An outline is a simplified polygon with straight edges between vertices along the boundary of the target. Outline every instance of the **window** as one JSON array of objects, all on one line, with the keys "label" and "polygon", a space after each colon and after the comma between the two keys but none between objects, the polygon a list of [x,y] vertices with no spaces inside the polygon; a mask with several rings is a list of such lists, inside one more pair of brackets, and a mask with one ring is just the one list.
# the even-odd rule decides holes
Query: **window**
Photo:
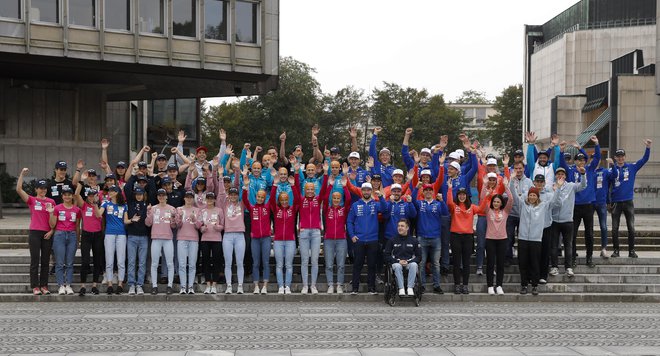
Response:
[{"label": "window", "polygon": [[476,118],[481,120],[485,120],[486,118],[486,109],[476,109]]},{"label": "window", "polygon": [[148,103],[148,144],[154,144],[159,145],[163,144],[168,140],[176,142],[176,136],[179,129],[183,129],[190,140],[197,140],[197,99],[168,99],[166,100],[153,100]]},{"label": "window", "polygon": [[60,0],[31,0],[31,7],[30,11],[31,15],[31,21],[43,22],[60,23]]},{"label": "window", "polygon": [[237,42],[252,43],[257,43],[257,16],[258,4],[249,2],[237,1],[236,4],[236,32],[235,37]]},{"label": "window", "polygon": [[134,103],[130,103],[130,150],[136,152],[138,151],[139,141],[140,136],[139,133],[138,116],[139,118],[138,111],[138,106]]},{"label": "window", "polygon": [[130,12],[130,0],[105,0],[105,15],[104,20],[105,24],[105,28],[112,29],[130,31],[131,27]]},{"label": "window", "polygon": [[196,32],[196,9],[195,0],[173,0],[173,35],[191,37],[197,37]]},{"label": "window", "polygon": [[21,0],[6,0],[0,2],[0,17],[4,18],[21,19]]},{"label": "window", "polygon": [[68,12],[68,21],[70,25],[76,25],[92,27],[96,27],[96,0],[69,0]]},{"label": "window", "polygon": [[165,15],[164,4],[163,0],[139,0],[139,16],[140,32],[151,33],[164,34],[164,27],[163,27]]},{"label": "window", "polygon": [[205,19],[205,38],[210,39],[227,41],[228,37],[227,34],[228,2],[219,0],[206,0],[205,3],[204,13]]}]

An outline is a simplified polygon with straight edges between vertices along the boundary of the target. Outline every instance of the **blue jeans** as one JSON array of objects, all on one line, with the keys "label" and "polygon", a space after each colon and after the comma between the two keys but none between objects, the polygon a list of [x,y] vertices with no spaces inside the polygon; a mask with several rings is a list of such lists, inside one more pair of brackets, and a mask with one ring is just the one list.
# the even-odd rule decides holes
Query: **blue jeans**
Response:
[{"label": "blue jeans", "polygon": [[[183,288],[192,288],[195,279],[199,246],[199,241],[179,240],[177,243],[177,254],[179,271],[180,285]],[[186,275],[186,265],[188,268],[188,272]]]},{"label": "blue jeans", "polygon": [[[128,286],[143,286],[146,273],[146,263],[148,251],[148,236],[128,235],[127,242],[128,266]],[[136,257],[138,261],[137,283],[136,280]]]},{"label": "blue jeans", "polygon": [[[161,268],[160,275],[161,277],[168,276],[169,272],[167,263],[165,259],[165,255],[163,252],[161,262]],[[173,250],[173,261],[174,274],[178,274],[178,263],[177,250],[175,247]],[[172,228],[172,242],[174,247],[178,246],[177,245],[177,230]]]},{"label": "blue jeans", "polygon": [[450,269],[450,259],[449,255],[450,249],[450,235],[451,216],[441,216],[441,258],[442,266],[446,269]]},{"label": "blue jeans", "polygon": [[[269,264],[271,244],[271,236],[256,238],[251,238],[251,247],[253,264],[252,268],[253,282],[257,283],[258,281],[268,282],[270,271]],[[260,269],[263,265],[263,279],[260,279]]]},{"label": "blue jeans", "polygon": [[[433,279],[433,283],[434,287],[440,286],[440,267],[441,247],[441,243],[440,238],[428,238],[420,237],[419,239],[420,247],[422,252],[421,259],[421,266],[425,268],[427,261],[430,260]],[[423,284],[426,283],[426,273],[423,271],[421,274],[421,281]]]},{"label": "blue jeans", "polygon": [[233,252],[236,256],[237,274],[238,284],[242,286],[244,277],[244,267],[243,263],[246,245],[244,233],[240,232],[226,232],[222,241],[222,245],[225,263],[225,270],[226,284],[231,286],[232,280],[232,264]]},{"label": "blue jeans", "polygon": [[[73,282],[73,266],[75,254],[77,246],[77,239],[75,231],[58,231],[60,230],[54,232],[53,241],[53,251],[55,255],[56,265],[55,272],[56,270],[56,279],[58,286],[69,285]],[[66,268],[66,279],[64,274]]]},{"label": "blue jeans", "polygon": [[152,257],[151,268],[151,277],[152,287],[157,288],[158,276],[157,272],[158,268],[158,263],[162,250],[163,252],[167,267],[167,278],[168,280],[167,285],[172,288],[174,276],[174,261],[173,259],[174,249],[172,240],[160,239],[152,239],[151,246],[151,253]]},{"label": "blue jeans", "polygon": [[594,208],[597,214],[599,222],[601,234],[601,248],[606,248],[608,243],[607,217],[608,213],[606,204],[594,204]]},{"label": "blue jeans", "polygon": [[333,283],[333,271],[334,263],[336,260],[337,266],[337,284],[341,286],[344,282],[346,253],[348,244],[346,239],[326,239],[324,241],[324,252],[327,283],[330,287]]},{"label": "blue jeans", "polygon": [[[293,273],[293,260],[296,246],[295,241],[291,240],[289,241],[274,241],[274,248],[276,263],[276,275],[278,287],[290,287]],[[283,268],[287,269],[283,277]]]},{"label": "blue jeans", "polygon": [[483,268],[483,263],[485,255],[486,236],[487,224],[487,218],[484,216],[478,216],[476,227],[476,239],[477,237],[476,246],[476,262],[477,268]]},{"label": "blue jeans", "polygon": [[111,282],[113,275],[115,252],[117,257],[118,277],[119,283],[123,283],[125,275],[126,245],[126,235],[110,235],[106,234],[104,242],[106,265],[106,279]]},{"label": "blue jeans", "polygon": [[309,285],[308,270],[310,259],[311,256],[311,286],[315,286],[318,275],[318,261],[320,252],[321,238],[321,234],[319,229],[304,229],[300,231],[299,238],[299,244],[301,259],[301,271],[303,288]]},{"label": "blue jeans", "polygon": [[393,269],[396,279],[398,289],[404,289],[403,274],[403,270],[404,268],[408,270],[407,287],[409,288],[413,288],[415,282],[418,266],[416,262],[409,262],[405,267],[398,263],[394,263],[391,265]]}]

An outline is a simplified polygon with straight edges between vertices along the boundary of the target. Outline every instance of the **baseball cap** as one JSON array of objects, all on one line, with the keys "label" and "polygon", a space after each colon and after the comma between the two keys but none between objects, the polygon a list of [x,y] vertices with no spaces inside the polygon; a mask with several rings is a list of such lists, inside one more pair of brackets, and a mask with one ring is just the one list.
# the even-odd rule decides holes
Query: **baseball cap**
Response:
[{"label": "baseball cap", "polygon": [[92,188],[87,191],[88,196],[93,195],[95,195],[99,192],[95,189]]},{"label": "baseball cap", "polygon": [[460,155],[459,153],[454,151],[449,154],[448,158],[455,160],[459,160],[460,159]]},{"label": "baseball cap", "polygon": [[522,150],[519,149],[515,151],[514,152],[513,156],[515,157],[516,156],[524,156],[524,154]]},{"label": "baseball cap", "polygon": [[566,153],[563,153],[565,159],[571,159],[572,157],[570,153],[568,152],[564,152]]},{"label": "baseball cap", "polygon": [[167,195],[167,194],[166,190],[161,188],[162,189],[158,189],[157,191],[157,195]]},{"label": "baseball cap", "polygon": [[171,180],[170,178],[166,176],[161,179],[161,185],[169,184],[173,182]]},{"label": "baseball cap", "polygon": [[109,188],[109,191],[121,192],[121,188],[119,186],[115,185],[114,185]]},{"label": "baseball cap", "polygon": [[200,146],[196,149],[196,153],[199,153],[201,151],[208,152],[208,149],[204,146]]},{"label": "baseball cap", "polygon": [[143,194],[145,193],[144,189],[143,189],[139,187],[135,187],[134,190],[134,194]]},{"label": "baseball cap", "polygon": [[239,190],[235,187],[231,187],[228,191],[229,194],[238,194],[239,192]]},{"label": "baseball cap", "polygon": [[420,176],[429,175],[427,176],[432,176],[431,171],[427,169],[425,169],[420,172]]},{"label": "baseball cap", "polygon": [[366,182],[361,185],[361,189],[372,189],[372,185],[370,183]]},{"label": "baseball cap", "polygon": [[462,193],[467,194],[467,189],[464,187],[462,187],[458,189],[457,194],[461,194]]},{"label": "baseball cap", "polygon": [[531,194],[537,194],[535,195],[540,196],[540,194],[539,189],[535,187],[531,187],[528,191],[528,195]]},{"label": "baseball cap", "polygon": [[566,174],[566,170],[562,167],[559,167],[555,170],[555,174],[560,172],[564,172],[562,173]]},{"label": "baseball cap", "polygon": [[422,148],[420,154],[427,154],[432,155],[432,151],[428,148]]},{"label": "baseball cap", "polygon": [[206,178],[202,177],[198,177],[200,178],[197,178],[196,182],[198,183],[196,184],[206,184]]},{"label": "baseball cap", "polygon": [[491,172],[487,174],[487,178],[497,178],[497,174],[493,172]]},{"label": "baseball cap", "polygon": [[148,181],[147,177],[143,175],[138,175],[136,179],[136,181]]},{"label": "baseball cap", "polygon": [[382,181],[381,175],[379,174],[373,174],[371,177],[372,180],[377,180]]},{"label": "baseball cap", "polygon": [[122,161],[119,161],[116,165],[117,169],[119,167],[126,168],[127,166],[126,162]]},{"label": "baseball cap", "polygon": [[452,167],[459,171],[459,172],[461,171],[461,167],[459,163],[454,161],[450,163],[450,167]]},{"label": "baseball cap", "polygon": [[496,157],[491,153],[490,153],[486,155],[486,159],[489,160],[489,159],[493,159]]},{"label": "baseball cap", "polygon": [[148,166],[146,162],[145,161],[141,161],[138,163],[138,167],[141,168],[147,168]]},{"label": "baseball cap", "polygon": [[390,188],[390,190],[392,190],[396,189],[401,190],[402,188],[400,184],[394,183],[396,184],[392,184]]},{"label": "baseball cap", "polygon": [[45,180],[38,180],[36,183],[36,188],[43,188],[47,187],[47,181]]},{"label": "baseball cap", "polygon": [[623,149],[617,149],[615,152],[615,156],[625,156],[625,150]]},{"label": "baseball cap", "polygon": [[176,164],[172,163],[171,163],[167,165],[167,169],[166,169],[167,171],[174,170],[178,171],[178,166]]},{"label": "baseball cap", "polygon": [[223,181],[226,182],[231,182],[231,177],[229,176],[223,176]]},{"label": "baseball cap", "polygon": [[355,158],[360,159],[360,154],[357,152],[351,152],[348,157],[349,158]]},{"label": "baseball cap", "polygon": [[62,194],[69,193],[73,194],[73,191],[71,187],[67,185],[63,186],[61,190],[62,192]]},{"label": "baseball cap", "polygon": [[541,181],[545,182],[545,176],[542,174],[537,174],[534,179],[534,181]]},{"label": "baseball cap", "polygon": [[403,177],[404,173],[403,175],[403,170],[399,169],[395,169],[392,174],[392,176],[397,175],[402,175]]},{"label": "baseball cap", "polygon": [[184,193],[184,197],[187,196],[194,197],[194,192],[189,190]]},{"label": "baseball cap", "polygon": [[548,153],[545,151],[540,151],[538,154],[538,156],[542,155],[546,155],[544,156],[549,157]]},{"label": "baseball cap", "polygon": [[97,172],[93,169],[89,169],[88,171],[87,169],[87,174],[90,176],[97,176]]},{"label": "baseball cap", "polygon": [[56,161],[55,167],[56,169],[61,168],[62,168],[66,169],[67,167],[67,163],[64,161],[58,161],[57,163]]},{"label": "baseball cap", "polygon": [[206,198],[208,198],[215,199],[216,197],[215,193],[213,192],[207,192],[206,194]]},{"label": "baseball cap", "polygon": [[166,155],[161,153],[162,154],[158,154],[156,159],[159,160],[165,160],[167,159]]},{"label": "baseball cap", "polygon": [[458,150],[454,151],[458,153],[460,157],[465,157],[465,153],[464,150],[460,149],[456,149]]},{"label": "baseball cap", "polygon": [[575,160],[586,160],[586,156],[583,153],[579,153],[575,155]]},{"label": "baseball cap", "polygon": [[424,184],[422,188],[423,192],[425,190],[433,190],[434,188],[432,184]]},{"label": "baseball cap", "polygon": [[104,179],[104,180],[111,179],[115,179],[116,181],[116,176],[114,174],[110,173],[109,174],[108,173]]},{"label": "baseball cap", "polygon": [[497,165],[497,160],[494,158],[489,158],[487,161],[486,165]]},{"label": "baseball cap", "polygon": [[386,147],[382,148],[379,152],[379,155],[383,153],[387,153],[391,155],[391,151],[387,148]]},{"label": "baseball cap", "polygon": [[339,154],[340,152],[339,148],[337,147],[332,147],[330,150],[331,154]]}]

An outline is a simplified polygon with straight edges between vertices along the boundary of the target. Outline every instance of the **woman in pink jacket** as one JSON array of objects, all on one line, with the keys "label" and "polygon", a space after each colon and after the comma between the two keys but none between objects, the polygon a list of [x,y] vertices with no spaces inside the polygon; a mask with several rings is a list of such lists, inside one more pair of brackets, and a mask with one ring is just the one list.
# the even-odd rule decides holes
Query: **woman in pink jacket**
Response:
[{"label": "woman in pink jacket", "polygon": [[[331,202],[331,206],[329,203],[330,198],[329,195],[332,191],[332,187],[328,187],[324,203],[325,230],[324,245],[324,250],[326,275],[328,286],[327,293],[330,294],[334,292],[333,283],[333,270],[335,259],[337,266],[337,286],[336,291],[339,295],[343,293],[345,260],[347,252],[346,225],[346,219],[351,207],[351,195],[347,186],[347,177],[345,174],[341,179],[341,183],[343,187],[345,200],[341,207],[342,197],[341,193],[337,192],[332,193]],[[330,180],[329,183],[332,186],[335,180]]]},{"label": "woman in pink jacket", "polygon": [[215,193],[209,192],[206,195],[206,206],[201,212],[201,219],[198,220],[202,234],[200,245],[202,254],[202,266],[204,273],[207,286],[203,294],[217,294],[217,284],[220,280],[220,274],[222,262],[221,255],[221,245],[222,237],[221,233],[224,228],[224,214],[223,210],[216,206],[217,198]]},{"label": "woman in pink jacket", "polygon": [[174,271],[173,253],[174,249],[172,240],[173,236],[172,228],[176,228],[177,214],[177,210],[167,203],[167,193],[165,189],[158,189],[157,194],[158,204],[154,206],[148,206],[145,224],[151,227],[151,275],[152,289],[151,294],[154,295],[158,294],[157,279],[157,272],[158,264],[162,250],[164,251],[166,263],[168,267],[168,271],[167,294],[172,294],[172,290]]},{"label": "woman in pink jacket", "polygon": [[[191,190],[184,193],[184,206],[177,208],[177,252],[180,282],[180,294],[195,294],[193,286],[196,273],[196,269],[199,246],[198,220],[200,216],[200,209],[194,205],[194,194]],[[188,269],[186,272],[186,265]]]},{"label": "woman in pink jacket", "polygon": [[246,245],[244,233],[245,231],[244,212],[245,208],[239,198],[239,192],[237,188],[232,186],[229,190],[228,194],[225,194],[224,185],[218,185],[218,197],[217,206],[224,212],[224,235],[222,239],[222,246],[225,264],[225,275],[227,287],[224,294],[230,294],[233,292],[232,287],[232,264],[233,256],[235,253],[237,270],[237,294],[243,294],[244,266],[243,262],[245,253]]},{"label": "woman in pink jacket", "polygon": [[[485,185],[480,197],[489,201],[486,206],[485,213],[487,222],[486,239],[486,270],[488,290],[488,294],[493,295],[496,293],[500,295],[504,294],[502,287],[504,274],[504,264],[506,251],[508,242],[507,241],[506,222],[513,205],[513,198],[509,188],[508,180],[505,176],[503,183],[507,197],[506,206],[504,204],[505,200],[502,195],[497,193],[497,186]],[[496,264],[496,288],[493,288],[494,270]]]}]

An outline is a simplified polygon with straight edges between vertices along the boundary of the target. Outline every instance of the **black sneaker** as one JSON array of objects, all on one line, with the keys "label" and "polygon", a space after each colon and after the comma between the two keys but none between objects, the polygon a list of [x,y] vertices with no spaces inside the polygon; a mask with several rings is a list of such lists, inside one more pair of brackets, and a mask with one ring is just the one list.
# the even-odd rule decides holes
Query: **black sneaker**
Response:
[{"label": "black sneaker", "polygon": [[369,292],[369,294],[373,295],[377,295],[378,294],[376,290],[374,289],[370,289]]},{"label": "black sneaker", "polygon": [[118,295],[121,295],[124,291],[123,292],[123,288],[122,286],[118,286],[115,293]]},{"label": "black sneaker", "polygon": [[459,295],[457,294],[462,294],[462,290],[461,285],[455,285],[454,288],[454,294]]},{"label": "black sneaker", "polygon": [[531,295],[537,296],[539,294],[538,289],[537,287],[533,287],[531,293],[533,294]]},{"label": "black sneaker", "polygon": [[384,284],[384,282],[380,275],[377,275],[376,278],[376,283],[379,284]]},{"label": "black sneaker", "polygon": [[520,292],[521,295],[526,295],[528,292],[527,286],[522,286]]},{"label": "black sneaker", "polygon": [[158,287],[156,286],[157,287],[152,287],[151,292],[152,295],[157,295],[158,293]]},{"label": "black sneaker", "polygon": [[614,249],[614,250],[610,257],[615,258],[621,257],[620,256],[619,251],[618,249]]},{"label": "black sneaker", "polygon": [[79,296],[85,296],[86,292],[86,288],[85,287],[81,287],[79,291]]},{"label": "black sneaker", "polygon": [[440,286],[436,286],[433,288],[433,292],[437,294],[442,294],[440,295],[444,294],[444,293]]},{"label": "black sneaker", "polygon": [[168,286],[166,290],[166,294],[169,295],[170,295],[174,292],[173,291],[171,286]]},{"label": "black sneaker", "polygon": [[591,255],[589,258],[588,256],[586,260],[586,264],[589,268],[593,268],[595,267],[595,263],[594,265]]},{"label": "black sneaker", "polygon": [[92,287],[91,292],[94,295],[98,295],[100,293],[97,287]]},{"label": "black sneaker", "polygon": [[638,256],[635,251],[636,250],[630,250],[628,256],[630,258],[638,258]]},{"label": "black sneaker", "polygon": [[467,285],[463,285],[462,288],[461,292],[463,292],[461,293],[465,295],[469,294],[468,286]]},{"label": "black sneaker", "polygon": [[108,286],[106,292],[108,295],[112,295],[113,293],[113,288],[112,286]]}]

